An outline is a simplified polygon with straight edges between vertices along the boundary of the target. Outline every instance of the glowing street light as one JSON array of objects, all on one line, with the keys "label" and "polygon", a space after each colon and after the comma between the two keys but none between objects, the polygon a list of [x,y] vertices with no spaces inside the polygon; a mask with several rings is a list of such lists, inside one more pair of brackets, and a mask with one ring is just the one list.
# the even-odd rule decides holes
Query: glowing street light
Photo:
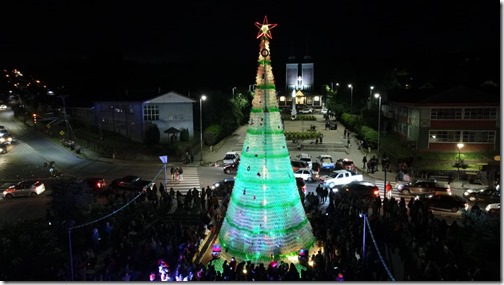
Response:
[{"label": "glowing street light", "polygon": [[202,101],[205,101],[207,97],[204,95],[203,94],[200,98],[200,134],[200,160],[203,161],[203,136],[202,119]]},{"label": "glowing street light", "polygon": [[457,178],[460,182],[460,166],[462,165],[461,156],[461,148],[465,147],[463,143],[459,143],[457,144],[458,150],[458,154],[457,171]]},{"label": "glowing street light", "polygon": [[350,88],[351,94],[351,104],[350,113],[353,113],[353,86],[352,84],[348,84],[348,88]]}]

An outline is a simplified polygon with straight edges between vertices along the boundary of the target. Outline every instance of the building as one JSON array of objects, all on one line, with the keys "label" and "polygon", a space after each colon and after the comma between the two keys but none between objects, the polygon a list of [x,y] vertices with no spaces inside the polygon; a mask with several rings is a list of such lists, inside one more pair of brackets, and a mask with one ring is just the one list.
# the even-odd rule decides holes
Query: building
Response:
[{"label": "building", "polygon": [[[178,141],[179,137],[178,133],[171,134],[163,133],[170,128],[174,128],[179,131],[187,128],[190,138],[194,138],[193,109],[193,104],[197,101],[176,92],[172,91],[147,100],[141,98],[146,96],[125,96],[124,100],[106,101],[94,101],[94,121],[100,132],[104,130],[120,134],[136,142],[144,142],[146,132],[155,125],[156,125],[160,133],[160,143],[169,143],[173,135]],[[85,118],[78,118],[81,122]]]},{"label": "building", "polygon": [[280,93],[278,98],[280,107],[292,107],[292,101],[294,97],[296,105],[315,107],[322,107],[322,97],[314,93],[314,64],[312,61],[310,56],[304,56],[302,62],[298,62],[294,56],[290,56],[286,65],[286,84],[284,92]]},{"label": "building", "polygon": [[500,153],[500,97],[498,88],[486,87],[472,88],[464,86],[443,88],[423,88],[411,90],[401,90],[395,94],[388,93],[388,102],[382,106],[382,113],[389,125],[384,128],[399,134],[402,140],[409,143],[413,147],[420,151],[453,152],[458,152],[457,144],[463,144],[464,151],[477,152]]}]

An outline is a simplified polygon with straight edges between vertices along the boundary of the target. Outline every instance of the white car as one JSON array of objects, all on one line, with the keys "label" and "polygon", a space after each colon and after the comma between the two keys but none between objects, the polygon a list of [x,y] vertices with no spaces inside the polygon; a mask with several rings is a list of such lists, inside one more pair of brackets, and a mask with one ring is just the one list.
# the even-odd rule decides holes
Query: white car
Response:
[{"label": "white car", "polygon": [[313,170],[310,168],[301,168],[294,172],[294,176],[297,177],[301,178],[305,181],[311,182],[313,181],[317,181],[319,178],[319,174],[318,172]]},{"label": "white car", "polygon": [[500,215],[500,203],[491,203],[493,204],[488,204],[485,209],[485,211],[489,214],[493,214]]},{"label": "white car", "polygon": [[305,108],[301,110],[300,109],[299,113],[304,114],[309,114],[313,113],[313,109],[311,108]]},{"label": "white car", "polygon": [[9,186],[3,193],[4,198],[10,198],[26,196],[36,197],[40,194],[45,191],[45,184],[38,180],[26,180],[18,183],[14,185]]},{"label": "white car", "polygon": [[321,111],[321,113],[325,115],[326,113],[327,115],[328,109],[326,108],[322,108]]},{"label": "white car", "polygon": [[352,171],[344,170],[336,170],[331,173],[322,177],[320,177],[320,181],[321,181],[324,187],[334,188],[335,186],[348,184],[354,181],[361,181],[363,180],[363,176]]},{"label": "white car", "polygon": [[3,104],[0,105],[0,110],[4,110],[7,109],[7,106]]},{"label": "white car", "polygon": [[240,155],[239,153],[235,151],[231,151],[226,153],[224,158],[223,159],[223,164],[225,165],[232,164],[238,162]]}]

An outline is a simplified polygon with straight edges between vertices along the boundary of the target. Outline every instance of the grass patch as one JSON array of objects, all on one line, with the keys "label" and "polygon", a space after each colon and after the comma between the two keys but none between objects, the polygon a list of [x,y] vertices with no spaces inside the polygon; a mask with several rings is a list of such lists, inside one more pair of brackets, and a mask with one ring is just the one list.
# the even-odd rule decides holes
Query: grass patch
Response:
[{"label": "grass patch", "polygon": [[[382,151],[387,153],[391,157],[393,161],[396,161],[408,158],[413,155],[414,160],[413,165],[416,170],[443,171],[452,171],[458,169],[454,165],[458,157],[458,152],[420,152],[415,149],[410,148],[403,142],[401,142],[398,135],[393,134],[384,136],[381,139],[380,147]],[[466,165],[464,168],[460,168],[461,171],[477,171],[481,170],[481,163],[487,163],[492,161],[494,154],[488,153],[469,152],[462,155],[462,156]]]}]

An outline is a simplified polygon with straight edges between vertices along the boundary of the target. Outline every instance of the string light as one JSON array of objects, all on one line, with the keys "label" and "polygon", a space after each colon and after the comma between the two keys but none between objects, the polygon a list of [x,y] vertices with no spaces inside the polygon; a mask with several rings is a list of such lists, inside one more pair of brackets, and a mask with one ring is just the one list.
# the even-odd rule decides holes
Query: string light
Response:
[{"label": "string light", "polygon": [[[68,228],[71,229],[71,230],[87,226],[93,224],[94,224],[114,215],[121,211],[128,206],[143,194],[144,194],[144,191],[140,191],[137,195],[125,204],[119,208],[113,211],[113,212],[102,217],[86,223],[79,225]],[[151,183],[155,183],[153,182],[159,177],[161,173],[164,169],[164,167],[162,167],[159,171],[158,173],[152,181],[151,179]]]},{"label": "string light", "polygon": [[366,219],[366,223],[374,245],[379,257],[381,262],[389,277],[391,281],[396,281],[394,277],[386,264],[382,255],[379,249],[375,239],[368,219]]}]

